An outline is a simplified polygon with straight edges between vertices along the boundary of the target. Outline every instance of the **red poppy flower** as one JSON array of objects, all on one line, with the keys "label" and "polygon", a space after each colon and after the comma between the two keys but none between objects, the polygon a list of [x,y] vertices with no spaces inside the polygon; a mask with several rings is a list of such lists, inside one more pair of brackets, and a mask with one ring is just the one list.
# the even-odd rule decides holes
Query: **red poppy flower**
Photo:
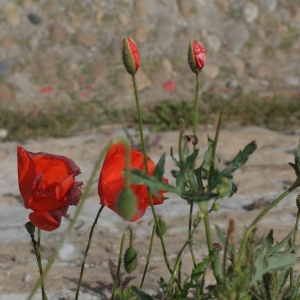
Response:
[{"label": "red poppy flower", "polygon": [[66,157],[48,154],[43,152],[35,153],[29,152],[19,146],[17,147],[18,165],[18,174],[19,188],[25,207],[34,211],[28,215],[30,220],[36,227],[46,231],[52,231],[56,229],[60,226],[62,216],[66,216],[69,205],[77,205],[81,197],[82,192],[78,188],[84,183],[75,181],[75,176],[81,173],[80,169],[76,165],[72,160]]},{"label": "red poppy flower", "polygon": [[[100,198],[100,204],[108,207],[112,210],[117,213],[116,208],[116,203],[118,196],[125,186],[125,180],[122,175],[122,172],[125,167],[125,145],[119,143],[112,146],[107,153],[100,174],[98,185],[98,191]],[[133,222],[141,218],[144,214],[147,207],[150,206],[150,201],[148,197],[148,191],[146,185],[130,185],[137,199],[137,210],[133,218],[129,221]],[[143,156],[143,154],[134,149],[130,149],[130,169],[138,169],[145,171]],[[147,156],[147,160],[149,175],[152,176],[155,168],[154,162]],[[163,196],[164,190],[159,192],[161,198],[158,198],[152,195],[153,203],[154,205],[163,204]],[[163,178],[164,182],[168,182],[167,178]]]},{"label": "red poppy flower", "polygon": [[206,51],[203,45],[197,40],[190,42],[188,52],[188,60],[190,67],[194,73],[197,73],[202,70],[205,65],[206,61]]}]

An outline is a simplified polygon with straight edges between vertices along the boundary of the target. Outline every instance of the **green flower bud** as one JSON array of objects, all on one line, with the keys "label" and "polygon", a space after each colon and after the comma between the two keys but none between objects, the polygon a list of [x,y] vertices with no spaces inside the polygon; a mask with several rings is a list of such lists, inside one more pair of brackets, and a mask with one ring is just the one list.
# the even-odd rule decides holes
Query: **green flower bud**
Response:
[{"label": "green flower bud", "polygon": [[133,40],[132,38],[128,37],[123,40],[123,46],[122,55],[123,63],[126,69],[129,74],[134,75],[138,69],[140,65],[140,59],[139,50],[136,44]]},{"label": "green flower bud", "polygon": [[116,202],[115,211],[122,217],[127,221],[131,221],[136,213],[137,209],[137,200],[135,195],[131,188],[124,188],[120,193]]},{"label": "green flower bud", "polygon": [[221,209],[223,207],[218,203],[220,202],[215,202],[212,208],[213,211],[217,211]]},{"label": "green flower bud", "polygon": [[124,266],[127,273],[131,273],[132,272],[136,269],[137,263],[137,254],[136,250],[132,247],[129,247],[126,251],[124,255]]},{"label": "green flower bud", "polygon": [[[161,235],[163,236],[165,234],[166,230],[166,224],[163,220],[159,218],[158,225],[160,227]],[[156,234],[159,238],[160,234],[159,236],[159,231],[157,227],[156,228]]]},{"label": "green flower bud", "polygon": [[25,225],[25,227],[27,231],[30,235],[34,235],[35,231],[35,227],[31,222],[27,222]]}]

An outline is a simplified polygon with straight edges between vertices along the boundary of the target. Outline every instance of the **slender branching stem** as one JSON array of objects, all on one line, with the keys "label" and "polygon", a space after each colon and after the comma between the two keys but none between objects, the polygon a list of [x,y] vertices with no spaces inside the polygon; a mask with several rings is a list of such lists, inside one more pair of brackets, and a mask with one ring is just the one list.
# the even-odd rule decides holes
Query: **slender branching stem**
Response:
[{"label": "slender branching stem", "polygon": [[146,274],[148,266],[150,262],[150,257],[151,255],[153,242],[154,236],[156,229],[156,225],[154,222],[153,227],[150,241],[149,250],[148,248],[148,253],[146,262],[142,278],[140,285],[140,288],[142,288]]},{"label": "slender branching stem", "polygon": [[119,282],[120,270],[122,262],[123,250],[125,239],[126,236],[128,231],[130,231],[130,246],[132,246],[132,229],[129,227],[127,227],[124,231],[121,242],[119,256],[118,262],[117,271],[114,282],[111,298],[113,300],[114,298],[115,292]]},{"label": "slender branching stem", "polygon": [[99,210],[94,221],[90,231],[89,237],[85,252],[84,253],[84,257],[81,266],[80,275],[79,277],[77,286],[75,299],[78,300],[79,293],[81,285],[83,274],[85,266],[85,263],[90,246],[91,243],[94,230],[100,215],[105,206],[103,205],[102,205]]},{"label": "slender branching stem", "polygon": [[[135,75],[132,75],[132,80],[133,84],[136,103],[138,118],[140,136],[143,155],[146,174],[149,174],[148,170],[147,157],[145,144],[143,132],[143,127],[142,118],[139,100],[137,89],[136,80]],[[158,221],[158,219],[154,206],[151,192],[150,191],[148,187],[148,195],[152,213],[153,215],[161,243],[162,248],[164,257],[165,263],[170,273],[172,274],[172,269],[170,266],[167,255],[164,241]]]}]

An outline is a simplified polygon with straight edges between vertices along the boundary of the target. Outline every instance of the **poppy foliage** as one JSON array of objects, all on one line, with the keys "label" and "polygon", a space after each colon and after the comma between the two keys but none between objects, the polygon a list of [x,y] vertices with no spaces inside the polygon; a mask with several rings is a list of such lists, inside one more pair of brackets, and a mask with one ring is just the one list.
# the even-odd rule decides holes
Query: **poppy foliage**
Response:
[{"label": "poppy foliage", "polygon": [[[115,212],[118,213],[116,209],[116,202],[120,193],[125,186],[125,181],[122,172],[125,167],[125,160],[126,150],[124,144],[119,143],[112,146],[108,151],[104,160],[102,170],[101,169],[98,185],[98,190],[101,205],[105,205]],[[141,218],[144,214],[146,209],[150,204],[147,187],[144,185],[130,185],[137,199],[136,211],[133,217],[128,221],[134,222]],[[130,153],[130,169],[139,169],[145,172],[143,154],[135,149],[131,148]],[[147,156],[148,171],[150,176],[152,176],[155,168],[154,162]],[[152,195],[153,203],[154,205],[163,204],[163,196],[164,190],[159,192],[161,199]],[[166,182],[168,182],[166,178],[162,178]]]},{"label": "poppy foliage", "polygon": [[68,209],[70,205],[77,205],[81,197],[82,193],[79,188],[84,183],[75,181],[75,176],[79,175],[81,171],[71,159],[63,156],[53,155],[41,152],[35,153],[29,152],[19,146],[17,147],[18,167],[18,174],[19,188],[25,208],[33,210],[29,215],[30,222],[40,229],[47,231],[52,231],[56,229],[60,226],[62,216],[66,216]]}]

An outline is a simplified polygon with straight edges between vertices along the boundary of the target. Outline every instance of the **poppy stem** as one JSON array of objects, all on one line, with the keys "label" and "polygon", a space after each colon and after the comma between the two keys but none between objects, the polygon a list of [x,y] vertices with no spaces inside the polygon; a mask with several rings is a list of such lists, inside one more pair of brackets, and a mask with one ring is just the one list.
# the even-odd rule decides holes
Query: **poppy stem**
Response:
[{"label": "poppy stem", "polygon": [[128,226],[124,231],[121,242],[119,255],[117,271],[114,282],[111,298],[113,300],[115,295],[116,288],[118,287],[119,281],[120,270],[122,262],[123,248],[125,240],[125,238],[129,229],[130,233],[130,246],[132,246],[132,235],[133,237],[132,229]]},{"label": "poppy stem", "polygon": [[[138,95],[136,80],[135,75],[132,75],[132,80],[133,84],[136,103],[138,118],[139,125],[139,129],[141,141],[142,150],[144,159],[145,171],[147,175],[148,173],[148,167],[146,150],[143,132],[143,128],[141,111],[140,106]],[[149,200],[152,212],[155,222],[159,235],[163,252],[165,263],[168,269],[171,274],[173,273],[172,269],[170,266],[167,255],[164,241],[158,221],[157,215],[155,210],[151,193],[149,189],[147,187]]]},{"label": "poppy stem", "polygon": [[93,232],[98,220],[101,213],[105,206],[103,205],[102,205],[99,210],[98,212],[91,228],[88,241],[84,255],[83,262],[82,260],[80,275],[78,281],[76,293],[75,299],[77,300],[78,298],[81,285],[83,274],[85,266],[85,263],[90,246],[92,240]]},{"label": "poppy stem", "polygon": [[142,288],[144,281],[147,270],[149,263],[152,250],[152,249],[154,234],[156,230],[156,225],[154,222],[151,236],[150,244],[149,246],[147,258],[143,274],[142,279],[140,285],[140,289]]},{"label": "poppy stem", "polygon": [[42,266],[40,251],[41,232],[41,231],[42,230],[38,229],[38,239],[36,242],[34,235],[30,235],[37,261],[39,269],[41,281],[40,282],[41,287],[42,297],[43,300],[47,300],[47,298],[44,287],[43,273]]}]

